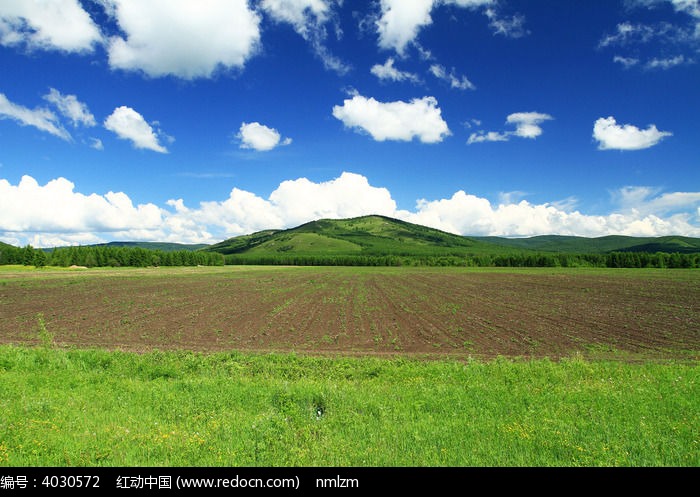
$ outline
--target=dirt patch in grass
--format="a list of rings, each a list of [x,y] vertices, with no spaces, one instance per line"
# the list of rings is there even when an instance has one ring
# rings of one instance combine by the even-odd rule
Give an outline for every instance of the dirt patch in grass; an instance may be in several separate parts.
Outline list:
[[[315,353],[373,355],[396,354],[469,357],[521,356],[555,358],[580,353],[590,356],[631,360],[637,357],[697,359],[700,348],[700,273],[696,271],[633,270],[629,271],[549,270],[476,271],[461,269],[399,268],[238,268],[90,271],[3,274],[0,283],[0,343],[39,344],[39,314],[57,346],[100,347],[139,351],[157,349],[288,351]]]

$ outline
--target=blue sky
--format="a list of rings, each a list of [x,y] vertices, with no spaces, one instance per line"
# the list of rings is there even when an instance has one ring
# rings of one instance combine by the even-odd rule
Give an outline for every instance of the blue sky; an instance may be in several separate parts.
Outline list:
[[[292,227],[314,219],[383,214],[465,235],[700,235],[700,5],[698,0],[530,0],[255,0],[0,0],[0,241],[42,247],[124,240],[212,243],[263,229]]]

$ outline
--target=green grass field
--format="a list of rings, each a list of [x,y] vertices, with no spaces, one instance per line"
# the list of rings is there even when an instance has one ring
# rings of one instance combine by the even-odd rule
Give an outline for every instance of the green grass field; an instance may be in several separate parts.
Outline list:
[[[138,354],[114,351],[54,349],[47,341],[43,347],[0,346],[0,466],[549,466],[700,466],[700,377],[695,363],[656,363],[588,362],[576,357],[557,362],[505,360],[456,362],[368,358],[318,358],[301,356],[230,353],[155,352]]]

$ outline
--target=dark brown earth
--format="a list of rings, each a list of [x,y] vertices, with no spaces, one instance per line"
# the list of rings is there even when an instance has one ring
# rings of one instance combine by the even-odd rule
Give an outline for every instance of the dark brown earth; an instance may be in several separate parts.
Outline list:
[[[479,270],[428,268],[223,268],[8,271],[0,272],[0,343],[41,344],[41,322],[57,346],[94,347],[139,351],[156,349],[284,351],[342,354],[480,357],[511,356],[557,358],[579,353],[589,356],[627,360],[658,358],[698,359],[700,348],[700,272],[691,270]]]

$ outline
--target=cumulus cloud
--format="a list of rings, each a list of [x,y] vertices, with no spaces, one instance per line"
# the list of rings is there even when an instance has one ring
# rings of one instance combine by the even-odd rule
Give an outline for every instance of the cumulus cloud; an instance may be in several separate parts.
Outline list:
[[[430,96],[414,99],[409,102],[397,101],[385,103],[359,95],[355,95],[350,99],[346,99],[342,106],[333,106],[333,116],[343,122],[346,127],[362,130],[368,133],[377,141],[393,140],[402,141],[410,141],[416,138],[425,143],[435,143],[440,142],[447,136],[451,134],[446,122],[442,119],[441,112],[436,99]]]
[[[268,127],[257,122],[249,123],[243,122],[236,137],[241,141],[241,148],[253,149],[257,151],[268,151],[273,149],[278,146],[282,146],[291,144],[292,140],[291,138],[282,139],[280,134],[276,129]]]
[[[370,213],[389,214],[396,210],[396,204],[387,189],[370,185],[367,178],[358,174],[344,172],[338,178],[326,182],[314,183],[305,178],[285,181],[270,195],[269,202],[283,218],[286,225],[294,225],[318,218],[345,218],[365,215]]]
[[[51,88],[49,93],[43,97],[45,100],[55,105],[60,112],[71,121],[72,125],[76,127],[80,124],[84,126],[92,127],[96,125],[95,119],[89,110],[86,104],[79,101],[75,95],[62,95],[57,89]]]
[[[398,54],[403,55],[407,46],[416,39],[421,29],[432,24],[431,10],[438,5],[449,5],[473,9],[494,4],[494,0],[414,0],[410,1],[402,0],[380,0],[381,14],[375,22],[375,26],[379,37],[379,48],[395,50]]]
[[[41,108],[31,109],[14,103],[8,100],[4,94],[0,92],[0,119],[11,119],[23,126],[31,126],[67,141],[71,140],[70,134],[64,129],[56,115],[46,108]]]
[[[387,189],[372,186],[364,176],[352,173],[344,172],[339,177],[329,181],[316,183],[304,178],[284,181],[267,198],[233,187],[228,198],[222,201],[202,202],[197,209],[186,208],[182,199],[172,200],[168,204],[175,208],[176,212],[169,220],[177,219],[177,223],[181,223],[186,226],[207,226],[214,240],[221,240],[231,236],[240,235],[271,228],[288,228],[321,218],[333,218],[337,219],[372,214],[392,215],[396,210],[396,204]]]
[[[7,46],[24,46],[29,49],[56,50],[68,52],[92,52],[95,44],[101,41],[101,35],[99,30],[78,0],[55,0],[48,2],[41,0],[4,0],[0,5],[0,44]]]
[[[515,125],[515,131],[495,132],[486,132],[482,130],[471,134],[468,140],[468,144],[487,142],[502,142],[509,141],[512,136],[533,139],[541,135],[543,131],[540,125],[542,122],[553,119],[552,115],[536,112],[519,112],[508,115],[505,123]]]
[[[405,81],[409,81],[415,83],[419,83],[420,79],[417,75],[406,71],[398,70],[394,65],[395,61],[393,57],[389,57],[384,64],[377,64],[372,67],[370,71],[373,74],[381,80],[398,81],[396,82]]]
[[[532,236],[550,234],[597,237],[614,234],[633,236],[659,236],[677,234],[697,236],[700,232],[696,219],[688,213],[681,213],[666,217],[650,213],[648,209],[630,210],[603,215],[588,215],[575,210],[565,210],[553,203],[535,204],[522,200],[517,203],[493,205],[486,199],[458,191],[451,198],[431,201],[421,199],[416,206],[416,212],[403,214],[403,218],[408,221],[433,227],[454,233],[468,235],[511,236]]]
[[[434,76],[449,83],[451,88],[463,90],[475,90],[476,87],[466,76],[456,77],[454,68],[448,73],[443,65],[436,64],[432,64],[429,70]]]
[[[550,234],[585,236],[602,236],[616,234],[635,236],[654,236],[673,235],[700,236],[700,192],[662,192],[659,188],[630,186],[611,192],[617,210],[605,215],[591,215],[580,212],[571,200],[534,204],[525,200],[522,192],[503,193],[497,203],[462,190],[442,199],[418,199],[413,210],[399,210],[388,189],[371,185],[365,176],[344,171],[338,178],[317,183],[306,178],[284,181],[267,197],[233,187],[227,199],[201,202],[197,207],[188,207],[182,198],[169,200],[165,209],[152,204],[135,205],[125,193],[85,194],[76,191],[73,183],[61,177],[41,186],[30,176],[24,176],[16,186],[0,178],[0,240],[20,246],[28,243],[41,247],[100,242],[107,240],[138,240],[192,243],[214,243],[229,237],[272,228],[284,229],[322,218],[346,218],[372,214],[380,214],[462,235],[527,236]]]
[[[403,0],[381,0],[381,17],[375,22],[379,38],[379,46],[383,49],[394,49],[398,54],[403,54],[407,45],[416,38],[421,28],[432,23],[432,19],[430,15],[435,0],[418,0],[410,2]]]
[[[544,121],[553,119],[551,115],[535,112],[522,112],[512,114],[507,117],[507,123],[516,125],[516,130],[513,135],[524,138],[535,138],[541,135],[543,131],[539,125]]]
[[[136,148],[147,149],[162,153],[168,153],[167,149],[160,144],[157,133],[153,129],[138,112],[131,108],[126,106],[122,106],[115,109],[111,115],[107,117],[104,123],[105,128],[115,133],[119,138],[123,139],[130,140]]]
[[[134,206],[126,194],[119,192],[109,192],[103,195],[94,194],[86,195],[74,191],[75,185],[65,178],[57,178],[42,186],[34,178],[24,175],[17,186],[11,184],[6,180],[0,178],[0,211],[4,213],[0,221],[0,231],[9,232],[34,232],[74,234],[93,232],[113,232],[126,229],[154,229],[159,227],[162,221],[161,209],[152,204]]]
[[[599,144],[598,148],[601,150],[639,150],[649,148],[657,144],[663,139],[669,136],[673,136],[671,132],[659,131],[653,123],[643,130],[631,124],[618,125],[615,118],[611,116],[607,118],[599,118],[594,124],[593,137]]]
[[[326,68],[341,74],[349,73],[350,67],[340,59],[332,54],[325,44],[328,36],[326,25],[334,19],[333,6],[338,0],[263,0],[260,7],[275,20],[291,24],[297,33],[310,43],[315,53],[322,61]],[[335,31],[339,37],[341,32],[339,25],[335,22]]]
[[[312,31],[320,24],[326,22],[329,16],[331,8],[329,0],[262,0],[261,7],[277,21],[290,23],[299,34],[306,38],[310,36]]]
[[[209,78],[219,69],[241,68],[256,51],[260,40],[260,16],[250,9],[247,0],[205,0],[194,2],[187,0],[151,0],[147,1],[115,0],[102,0],[107,6],[107,12],[114,16],[125,36],[112,36],[108,43],[109,62],[112,68],[141,71],[152,77],[171,75],[185,79]]]

